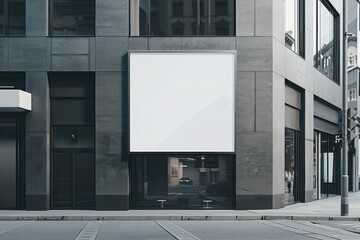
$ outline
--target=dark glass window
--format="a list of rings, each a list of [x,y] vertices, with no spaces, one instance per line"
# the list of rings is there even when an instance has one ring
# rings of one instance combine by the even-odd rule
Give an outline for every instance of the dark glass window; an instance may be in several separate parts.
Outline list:
[[[214,208],[222,209],[233,208],[234,199],[234,156],[230,155],[212,155],[208,154],[200,155],[190,155],[192,154],[178,155],[134,155],[131,157],[132,175],[132,193],[135,208]]]
[[[300,56],[305,57],[305,47],[304,43],[305,39],[305,20],[304,16],[305,12],[304,10],[305,4],[305,0],[285,0],[285,45],[292,50],[300,55]]]
[[[314,24],[314,66],[328,77],[338,83],[339,79],[338,73],[339,73],[338,59],[339,55],[339,39],[338,35],[339,31],[338,22],[338,15],[332,7],[327,1],[319,0],[314,2]]]
[[[173,16],[176,17],[182,17],[183,15],[183,2],[174,2],[172,6],[173,8]]]
[[[25,34],[25,0],[0,0],[0,35],[17,36],[24,36]]]
[[[228,2],[223,0],[220,0],[215,2],[215,7],[216,15],[227,15],[228,13]]]
[[[50,0],[50,34],[54,36],[93,36],[95,33],[95,4],[94,0]]]
[[[190,36],[205,35],[212,36],[221,35],[234,36],[235,7],[234,6],[235,0],[218,0],[216,1],[204,0],[143,0],[133,4],[132,15],[131,35],[136,36],[172,36],[177,35]],[[179,23],[183,24],[181,27]]]

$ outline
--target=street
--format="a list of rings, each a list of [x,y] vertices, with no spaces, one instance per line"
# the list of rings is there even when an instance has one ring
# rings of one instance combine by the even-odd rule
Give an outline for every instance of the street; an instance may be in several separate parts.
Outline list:
[[[19,240],[23,239],[30,240],[91,240],[95,239],[99,240],[114,239],[177,239],[181,240],[206,239],[212,240],[241,239],[247,240],[264,239],[272,239],[276,240],[287,239],[360,239],[360,235],[352,232],[355,229],[359,229],[360,224],[357,222],[348,223],[340,222],[318,222],[300,221],[278,220],[268,221],[263,220],[259,221],[90,221],[0,221],[0,240]],[[353,228],[348,228],[350,224]],[[344,228],[346,225],[348,229]]]

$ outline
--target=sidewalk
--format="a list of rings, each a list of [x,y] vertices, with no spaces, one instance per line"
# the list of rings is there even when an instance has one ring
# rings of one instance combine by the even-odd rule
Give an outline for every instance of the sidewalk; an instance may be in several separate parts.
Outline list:
[[[94,221],[98,220],[111,221],[138,220],[136,221],[153,220],[272,220],[277,219],[300,220],[307,220],[350,221],[360,221],[360,192],[355,193],[350,193],[349,198],[349,216],[345,217],[340,217],[340,196],[315,201],[308,203],[300,203],[288,206],[282,209],[268,210],[177,210],[140,210],[118,211],[104,211],[82,210],[60,210],[38,211],[10,210],[0,210],[0,221],[25,220],[37,220],[44,221],[49,220],[88,221]]]

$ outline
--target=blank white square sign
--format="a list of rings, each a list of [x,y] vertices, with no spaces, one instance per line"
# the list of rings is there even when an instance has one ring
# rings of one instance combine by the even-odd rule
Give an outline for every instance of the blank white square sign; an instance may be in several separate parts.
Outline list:
[[[216,52],[129,52],[130,76],[129,82],[130,106],[130,152],[234,152],[235,131],[234,122],[235,118],[234,113],[234,92],[236,55],[234,51]]]

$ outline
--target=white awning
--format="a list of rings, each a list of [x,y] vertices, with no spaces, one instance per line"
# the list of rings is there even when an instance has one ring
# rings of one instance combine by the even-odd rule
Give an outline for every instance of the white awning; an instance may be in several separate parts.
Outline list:
[[[4,90],[0,90],[0,112],[16,112],[27,111],[31,111],[31,94],[27,92],[21,90],[15,89],[2,89]]]

